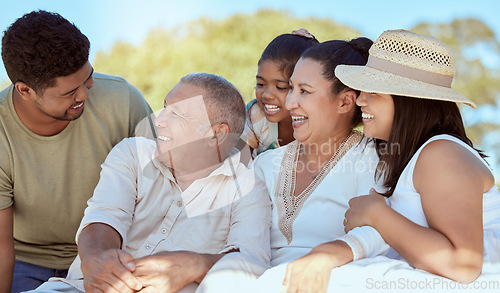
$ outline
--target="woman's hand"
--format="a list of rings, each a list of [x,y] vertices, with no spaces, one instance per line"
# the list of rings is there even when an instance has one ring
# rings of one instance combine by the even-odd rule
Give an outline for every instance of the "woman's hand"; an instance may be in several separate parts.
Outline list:
[[[329,284],[331,272],[333,268],[341,266],[353,260],[353,255],[350,247],[343,241],[338,240],[321,244],[312,249],[308,254],[288,264],[285,277],[283,283],[283,287],[282,292],[290,293],[307,292],[326,292]]]
[[[335,266],[328,256],[321,252],[316,252],[313,250],[308,254],[288,264],[287,267],[283,285],[282,293],[315,292],[321,293],[322,292],[326,292],[330,278],[331,271]]]
[[[389,208],[386,203],[385,197],[376,192],[372,187],[368,195],[360,196],[352,198],[349,202],[350,208],[346,211],[345,215],[344,224],[346,233],[355,228],[355,227],[368,226],[374,226],[374,223],[377,217],[379,217],[384,214],[384,209]]]

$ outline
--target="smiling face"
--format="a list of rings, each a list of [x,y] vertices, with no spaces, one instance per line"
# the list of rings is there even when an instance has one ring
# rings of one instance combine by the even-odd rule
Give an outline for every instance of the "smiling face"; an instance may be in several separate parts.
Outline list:
[[[176,85],[167,95],[164,101],[164,108],[155,120],[158,135],[156,155],[162,163],[170,167],[173,167],[169,159],[169,155],[176,161],[180,162],[191,159],[198,153],[203,153],[204,149],[208,140],[213,137],[213,134],[208,114],[203,98],[203,90],[199,87],[181,82]]]
[[[83,113],[85,101],[89,95],[94,83],[93,76],[93,67],[87,62],[80,70],[70,75],[56,78],[56,86],[45,89],[42,95],[34,94],[33,99],[35,107],[41,113],[56,120],[67,121],[71,121],[80,117]]]
[[[361,93],[356,102],[361,108],[364,126],[363,131],[366,136],[387,141],[391,132],[394,116],[394,102],[391,95],[362,92]]]
[[[315,143],[320,144],[326,142],[340,132],[345,132],[345,129],[339,129],[340,124],[339,106],[338,99],[332,94],[332,82],[326,79],[322,74],[323,69],[320,63],[308,58],[298,60],[290,80],[290,90],[286,102],[286,108],[290,111],[292,118],[292,124],[294,131],[294,137],[299,141],[306,144],[310,144]]]
[[[286,97],[289,89],[288,78],[285,77],[283,72],[279,69],[279,64],[269,60],[264,60],[259,64],[256,79],[256,95],[257,103],[264,112],[268,121],[277,123],[290,117],[289,113],[285,108]]]

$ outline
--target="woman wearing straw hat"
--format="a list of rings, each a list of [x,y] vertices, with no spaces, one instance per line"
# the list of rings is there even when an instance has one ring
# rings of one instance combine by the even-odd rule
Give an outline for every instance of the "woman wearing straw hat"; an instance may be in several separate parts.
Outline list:
[[[322,258],[330,261],[327,266],[318,261],[315,268],[312,256],[307,256],[289,265],[284,285],[295,288],[286,292],[297,292],[304,275],[326,271],[329,279],[329,269],[383,250],[383,245],[365,237],[363,230],[370,226],[376,229],[392,248],[386,256],[393,258],[403,258],[413,267],[460,282],[467,283],[474,281],[481,273],[484,264],[500,264],[500,195],[491,171],[481,152],[473,148],[471,141],[467,138],[457,103],[462,103],[475,108],[475,104],[450,87],[455,72],[450,49],[437,39],[403,30],[385,31],[372,46],[366,66],[339,65],[334,72],[342,83],[361,92],[357,102],[363,112],[364,134],[374,139],[380,159],[376,176],[382,179],[388,191],[377,193],[373,188],[368,195],[351,199],[344,219],[345,231],[357,231],[351,241],[352,251],[341,249],[333,243],[324,246]],[[309,292],[325,291],[326,284]]]
[[[351,207],[346,214],[346,232],[357,226],[369,225],[375,228],[392,248],[414,267],[461,282],[473,282],[480,274],[484,263],[500,263],[500,195],[490,168],[481,152],[473,148],[472,142],[467,138],[457,103],[462,103],[475,108],[475,104],[450,87],[455,73],[450,49],[437,39],[400,30],[384,32],[370,50],[369,60],[366,66],[341,66],[336,69],[336,76],[347,85],[362,92],[357,101],[363,112],[364,134],[375,139],[380,159],[378,176],[382,176],[387,192],[380,194],[372,190],[369,195],[351,201]],[[392,209],[387,206],[383,196],[388,197]]]

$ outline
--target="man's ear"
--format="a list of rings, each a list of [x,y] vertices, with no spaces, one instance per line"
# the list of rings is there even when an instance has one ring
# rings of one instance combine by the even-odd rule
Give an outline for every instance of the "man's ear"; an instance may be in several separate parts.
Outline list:
[[[338,99],[339,107],[338,109],[339,113],[349,113],[356,105],[356,100],[357,96],[355,92],[351,89],[347,90],[345,90],[339,94]]]
[[[220,124],[213,125],[212,128],[214,135],[212,139],[215,142],[213,143],[217,142],[219,145],[225,142],[226,139],[228,139],[230,132],[229,126],[225,123],[218,123]]]
[[[33,99],[33,95],[36,95],[36,93],[33,89],[23,82],[19,81],[14,84],[16,90],[19,94],[22,99],[25,100],[31,100]]]

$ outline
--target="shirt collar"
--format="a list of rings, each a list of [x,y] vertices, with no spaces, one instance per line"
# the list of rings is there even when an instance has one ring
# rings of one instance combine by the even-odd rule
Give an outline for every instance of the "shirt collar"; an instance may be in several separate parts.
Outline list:
[[[233,176],[236,171],[236,169],[240,163],[240,154],[241,154],[239,150],[233,147],[234,148],[230,151],[229,155],[224,161],[222,165],[211,173],[207,178],[209,177],[218,175]]]
[[[164,177],[175,183],[176,181],[172,174],[171,169],[165,166],[159,161],[155,155],[156,153],[156,146],[155,149],[152,154],[151,156],[151,160],[153,164],[160,172]]]

